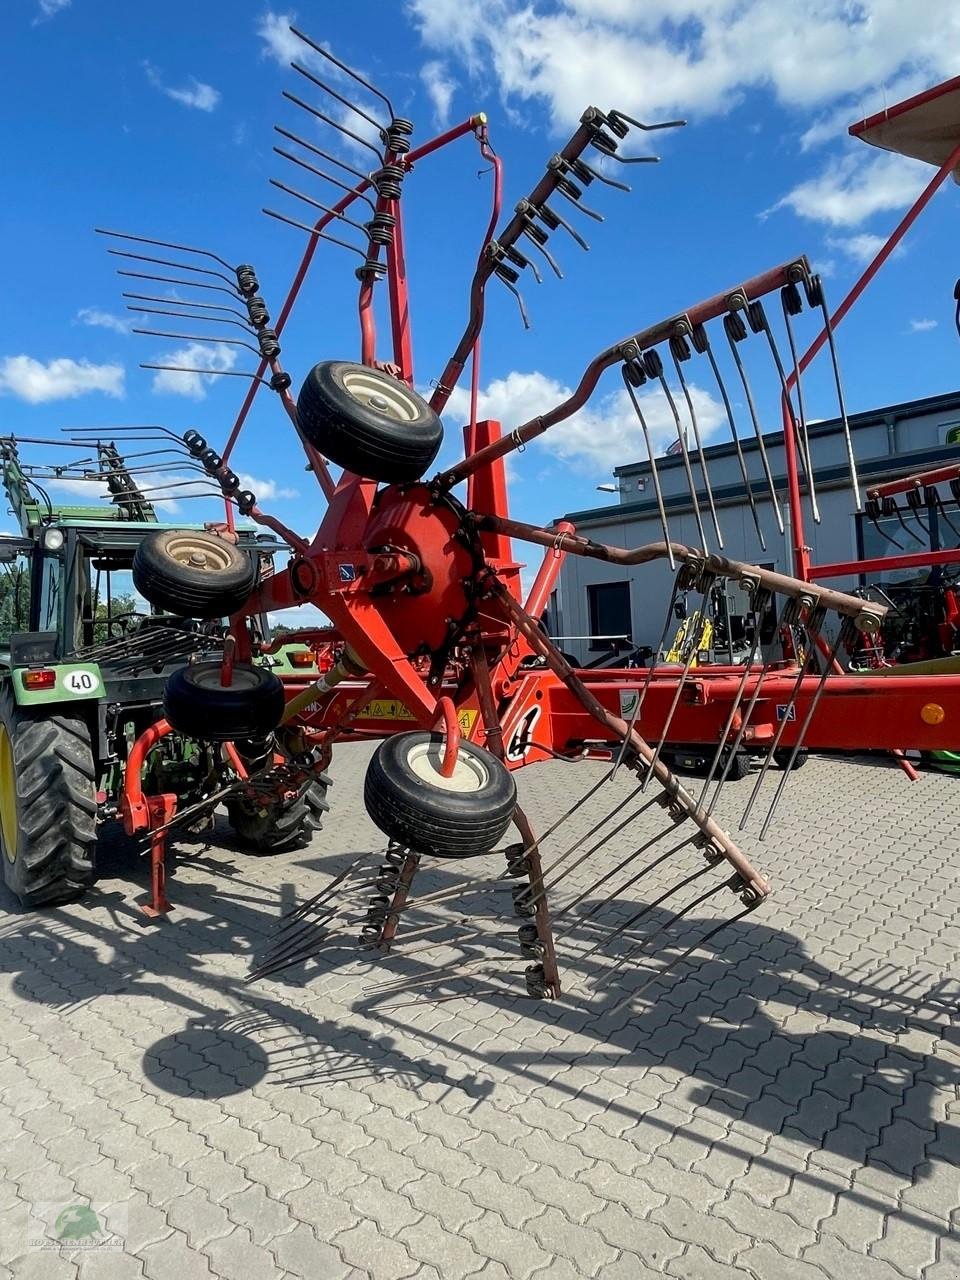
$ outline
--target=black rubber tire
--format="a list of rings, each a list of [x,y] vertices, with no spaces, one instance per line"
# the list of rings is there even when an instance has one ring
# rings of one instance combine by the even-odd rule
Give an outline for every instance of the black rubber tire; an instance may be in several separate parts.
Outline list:
[[[298,422],[303,435],[321,453],[350,472],[385,483],[405,483],[419,480],[437,456],[444,434],[439,416],[423,399],[403,383],[375,369],[346,361],[324,361],[315,365],[303,383],[298,400]],[[383,402],[379,407],[370,401],[377,396]]]
[[[183,617],[207,619],[225,617],[237,612],[249,596],[256,579],[256,568],[252,557],[224,539],[197,530],[159,530],[146,535],[138,545],[132,564],[133,582],[139,593],[157,608]],[[205,557],[206,563],[190,564],[192,547],[194,557]]]
[[[731,781],[741,781],[752,773],[752,764],[750,756],[746,751],[739,750],[734,754],[734,758],[727,773],[727,779]],[[723,756],[719,772],[722,773],[726,765],[727,752]]]
[[[792,750],[792,748],[781,748],[774,752],[773,760],[777,767],[784,771],[787,768]],[[809,753],[807,749],[801,748],[798,752],[793,764],[793,772],[805,765],[808,759]]]
[[[275,854],[303,845],[313,832],[322,828],[322,815],[330,808],[325,796],[332,780],[322,773],[318,778],[305,784],[299,792],[281,803],[264,808],[257,808],[243,798],[231,798],[226,803],[228,819],[240,843],[261,855]]]
[[[10,758],[15,776],[16,828],[13,848],[9,848],[0,825],[0,852],[5,883],[25,907],[52,906],[76,899],[94,882],[97,808],[94,760],[89,726],[79,714],[56,705],[34,708],[18,707],[9,688],[0,693],[0,720],[10,745]],[[4,768],[5,750],[0,750],[0,769]]]
[[[282,721],[285,705],[283,684],[276,675],[265,667],[235,665],[231,687],[220,686],[221,665],[218,661],[187,665],[172,673],[167,679],[163,694],[164,715],[175,731],[186,737],[211,741],[230,741],[238,739],[261,739],[272,733]]]
[[[460,757],[468,757],[487,777],[479,790],[461,793],[433,785],[416,774],[407,762],[410,752],[431,743],[442,753],[443,734],[418,731],[386,737],[370,761],[365,778],[364,801],[369,816],[386,836],[407,848],[441,857],[458,858],[477,856],[491,850],[507,830],[517,807],[516,785],[510,772],[496,757],[469,742],[460,742]]]

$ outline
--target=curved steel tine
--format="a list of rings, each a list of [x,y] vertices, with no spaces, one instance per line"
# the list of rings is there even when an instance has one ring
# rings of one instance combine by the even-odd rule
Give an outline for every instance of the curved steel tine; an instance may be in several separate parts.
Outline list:
[[[367,230],[363,225],[344,214],[317,200],[288,186],[276,179],[270,177],[269,181],[271,185],[311,206],[335,217],[366,234]]]
[[[960,537],[960,532],[950,519],[948,515],[944,504],[935,486],[928,486],[925,496],[928,507],[932,507],[937,511],[938,519],[943,519],[955,536]]]
[[[727,760],[717,782],[716,788],[707,809],[707,816],[712,815],[721,795],[736,755],[744,737],[752,715],[762,690],[763,682],[772,664],[772,657],[765,660],[758,675],[754,689],[742,718],[741,725],[729,749]]]
[[[732,354],[743,388],[756,438],[773,510],[779,532],[784,535],[785,529],[779,500],[776,490],[752,391],[735,339],[727,322],[737,314],[730,311],[724,318],[724,327]]]
[[[604,184],[625,192],[630,193],[632,188],[627,184],[611,178],[600,170],[593,167],[581,155],[578,159],[578,164],[591,175],[592,178],[600,181]]]
[[[385,131],[385,127],[382,122],[374,118],[365,111],[296,62],[291,62],[292,69],[302,75],[317,87],[329,95],[377,129],[381,136]]]
[[[809,485],[812,514],[816,523],[820,522],[814,485],[814,476],[808,429],[804,407],[802,388],[802,375],[793,328],[789,299],[794,295],[797,299],[796,305],[799,309],[799,295],[795,284],[788,284],[780,292],[785,327],[787,334],[793,367],[792,379],[797,395],[797,414],[793,416],[787,383],[783,386],[784,402],[791,408],[791,417],[800,447],[803,464]]]
[[[299,39],[365,88],[372,94],[384,102],[388,109],[392,119],[396,118],[392,103],[388,96],[348,65],[339,60],[327,49],[320,45],[299,29],[290,24],[289,30]]]
[[[530,204],[530,202],[526,202],[528,216],[532,215],[540,219],[550,231],[555,230],[558,226],[564,228],[584,251],[590,251],[590,246],[571,223],[566,220],[550,206],[543,202],[539,205]]]
[[[676,572],[676,566],[661,487],[648,426],[635,391],[627,372],[627,363],[621,365],[621,374],[642,430],[651,470],[659,518],[668,554],[668,560],[672,571]]]
[[[328,116],[287,91],[283,90],[281,95],[315,117],[374,153],[383,165],[384,161],[383,153],[370,142],[347,128],[339,122]]]
[[[236,273],[236,267],[212,251],[187,245],[164,241],[147,237],[100,228],[93,228],[96,234],[138,242],[195,254],[207,257],[223,266],[227,270]]]
[[[699,429],[697,416],[690,390],[684,376],[681,363],[678,359],[675,351],[670,349],[676,374],[685,399],[690,417],[693,432],[713,525],[719,548],[723,550],[724,542],[720,527],[709,473]]]
[[[730,399],[705,328],[701,323],[693,327],[691,340],[694,350],[699,354],[706,354],[719,389],[736,452],[741,475],[761,549],[766,552],[766,545],[760,520],[746,463],[738,433]]]
[[[809,706],[796,738],[774,796],[760,829],[758,840],[763,841],[780,801],[824,690],[826,681],[833,670],[841,644],[847,642],[852,636],[855,629],[851,619],[845,617],[841,623],[836,640],[824,664],[824,668]]]
[[[153,257],[124,250],[108,249],[108,254],[135,260],[149,262],[178,269],[182,269],[218,278],[226,282],[232,293],[240,297],[239,290],[228,277],[217,271],[188,264]]]
[[[183,285],[183,286],[225,293],[232,297],[239,297],[237,290],[195,281],[163,276],[141,272],[136,272],[118,269],[116,274],[129,278],[154,280],[159,282]]]
[[[314,144],[284,128],[278,125],[274,125],[274,131],[291,141],[296,143],[315,155],[333,164],[354,176],[363,182],[370,182],[370,175],[355,168],[338,157],[319,148]],[[352,191],[356,188],[348,188]]]
[[[140,363],[138,367],[142,369],[154,371],[167,371],[180,372],[210,376],[244,377],[261,383],[269,387],[270,383],[265,379],[254,373],[235,370],[217,370],[194,367],[147,363]]]
[[[260,357],[259,349],[241,340],[219,337],[212,337],[205,335],[192,335],[137,328],[133,328],[131,332],[142,335],[163,337],[163,338],[219,345],[238,345],[244,347]]]
[[[246,314],[234,308],[215,304],[210,304],[200,301],[166,297],[128,292],[121,292],[122,297],[136,300],[163,303],[168,305],[187,306],[199,309],[220,311],[228,313],[236,317],[242,322],[246,322]]]
[[[666,399],[676,427],[678,441],[680,445],[683,465],[701,546],[706,553],[708,546],[687,445],[685,428],[681,422],[677,406],[664,375],[660,358],[658,353],[652,352],[647,354],[656,356],[657,371],[656,375]]]
[[[697,807],[702,807],[722,757],[723,751],[743,698],[747,682],[760,647],[760,627],[758,623],[749,655],[745,665],[715,752],[697,802]],[[770,593],[761,587],[751,602],[751,611],[759,617],[763,612],[770,598]]]
[[[815,276],[816,292],[829,348],[837,393],[840,416],[842,421],[849,471],[857,510],[861,507],[862,501],[856,462],[853,450],[850,427],[848,418],[831,318],[827,306],[820,276]]]
[[[579,197],[576,197],[568,193],[562,185],[557,185],[555,189],[557,193],[567,199],[570,203],[592,219],[598,222],[602,222],[605,220],[603,215],[582,203]]]
[[[354,188],[334,177],[328,174],[280,147],[274,146],[273,151],[280,156],[346,192],[354,194]],[[366,202],[375,214],[376,208],[372,201],[363,193],[359,193],[359,198]]]
[[[679,119],[649,124],[640,121],[619,110],[615,109],[607,113],[610,118],[621,120],[645,132],[649,132],[681,127],[685,127],[688,122],[684,119]]]
[[[748,314],[751,318],[751,327],[757,332],[753,318],[765,334],[781,387],[783,401],[796,437],[800,444],[800,456],[807,482],[812,514],[815,523],[820,523],[820,515],[816,495],[815,478],[810,455],[805,422],[795,413],[780,352],[761,301],[755,301],[749,305]],[[792,330],[788,322],[787,327],[791,348],[796,359]],[[800,386],[797,382],[798,400],[800,396]],[[802,399],[799,410],[802,416]]]
[[[895,516],[906,534],[922,545],[924,541],[906,525],[903,514],[895,499],[891,498],[884,501],[883,508],[883,513],[886,517],[891,515]]]
[[[558,279],[563,279],[563,274],[555,260],[545,246],[539,243],[535,236],[531,234],[529,228],[525,225],[521,231],[530,241],[543,255]]]
[[[527,311],[521,294],[519,290],[512,282],[501,275],[499,271],[495,271],[494,274],[513,294],[517,300],[524,329],[527,330],[531,328]]]
[[[147,431],[161,434],[173,439],[183,446],[182,437],[170,429],[160,424],[124,424],[107,427],[65,427],[60,429],[64,434],[71,435],[75,433],[95,433],[102,436],[108,433],[113,436],[118,433]],[[144,439],[155,439],[156,435],[144,435],[137,438]]]
[[[364,252],[357,246],[341,240],[326,233],[278,212],[263,207],[262,212],[267,215],[303,231],[311,235],[356,253],[362,258],[366,258]]]
[[[199,319],[203,321],[242,328],[247,333],[255,334],[256,332],[251,326],[240,321],[218,317],[210,316],[183,311],[172,311],[167,309],[138,306],[127,304],[127,309],[136,313],[154,314],[191,319]],[[133,332],[143,332],[135,330]]]
[[[715,575],[703,572],[699,583],[702,592],[700,608],[691,616],[699,618],[696,627],[692,629],[685,643],[690,646],[671,705],[664,723],[655,749],[642,784],[643,791],[653,776],[681,697],[683,688],[703,637],[707,621],[707,608],[710,591],[715,580]]]
[[[779,745],[791,716],[804,679],[808,673],[826,614],[824,606],[817,606],[811,611],[804,628],[807,641],[807,650],[801,664],[782,717],[757,777],[756,781],[739,824],[739,829],[743,831],[745,827],[775,753],[779,749]]]
[[[879,518],[881,514],[885,516],[890,513],[881,510],[879,500],[868,498],[865,507],[865,513],[879,536],[899,549],[904,550],[903,544],[880,527]]]

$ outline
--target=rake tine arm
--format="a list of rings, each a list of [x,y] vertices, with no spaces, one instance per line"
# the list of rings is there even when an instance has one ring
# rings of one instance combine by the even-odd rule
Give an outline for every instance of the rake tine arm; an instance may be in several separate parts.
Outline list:
[[[644,372],[638,361],[622,365],[623,380],[642,430],[650,466],[661,527],[668,550],[668,557],[671,569],[675,569],[675,564],[664,502],[652,444],[647,423],[639,403],[631,378],[638,378]]]
[[[724,318],[724,327],[728,340],[729,346],[743,389],[755,435],[773,510],[779,532],[784,534],[784,525],[772,472],[763,438],[763,433],[757,412],[751,386],[737,347],[738,337],[734,336],[742,326],[744,330],[742,336],[746,336],[742,320],[735,312],[731,311]]]
[[[807,607],[821,605],[826,609],[853,618],[859,631],[872,632],[878,629],[888,610],[886,606],[742,562],[717,554],[704,555],[702,551],[674,541],[670,546],[676,559],[715,576],[735,579],[754,589],[761,586],[772,592],[798,600]],[[563,545],[565,552],[624,566],[635,566],[668,557],[668,545],[664,542],[655,542],[630,550],[596,542],[576,534],[565,534]],[[481,531],[497,532],[542,546],[553,547],[556,542],[556,533],[545,528],[498,516],[468,513],[469,517]]]
[[[599,722],[611,730],[620,738],[627,734],[632,753],[649,768],[666,793],[668,809],[674,814],[684,814],[691,818],[711,847],[728,860],[744,881],[744,894],[765,897],[769,890],[766,880],[754,869],[747,858],[719,826],[696,802],[661,760],[654,761],[654,749],[620,717],[607,710],[581,681],[553,644],[542,634],[536,624],[514,600],[493,574],[489,573],[485,579],[485,588],[497,596],[504,611],[535,651],[541,655],[586,710]]]
[[[583,955],[582,960],[587,960],[599,950],[610,943],[675,894],[708,873],[712,869],[709,864],[699,867],[660,894],[633,914],[622,924],[612,930]],[[698,898],[658,928],[644,943],[630,949],[613,966],[609,973],[615,972],[628,957],[643,949],[644,945],[661,933],[681,915],[702,900]],[[714,885],[703,895],[704,899],[716,891],[722,885]]]
[[[682,425],[677,406],[663,372],[663,367],[658,352],[646,352],[644,360],[649,372],[654,371],[654,375],[659,382],[673,419],[680,448],[686,480],[701,546],[707,550],[707,542],[686,439],[685,429]]]
[[[765,552],[766,545],[753,491],[728,392],[724,382],[704,325],[694,327],[691,336],[691,342],[696,352],[707,355],[724,407],[727,420],[737,455],[739,467],[761,548]]]
[[[781,303],[793,368],[789,384],[784,378],[782,385],[784,410],[792,412],[789,386],[796,388],[797,398],[797,414],[792,416],[804,461],[804,467],[808,480],[813,518],[817,524],[820,520],[814,484],[814,475],[802,389],[802,376],[791,316],[799,312],[801,305],[799,291],[795,283],[781,290]],[[767,326],[767,333],[773,347],[772,334]],[[778,372],[783,373],[778,360]]]
[[[699,429],[699,423],[692,396],[682,369],[682,359],[689,358],[689,346],[683,341],[678,343],[671,342],[671,350],[675,372],[686,402],[691,424],[712,521],[719,549],[723,549],[724,544],[718,518],[714,496]],[[677,354],[684,350],[686,355]]]
[[[728,313],[732,293],[751,301],[782,286],[797,273],[810,273],[806,258],[798,258],[750,279],[735,290],[716,295],[680,313],[626,338],[601,352],[589,363],[573,393],[551,410],[530,420],[503,438],[478,451],[438,477],[438,482],[445,488],[452,487],[484,465],[522,446],[581,409],[595,389],[602,373],[614,365],[637,357],[644,351],[668,340],[681,321],[692,327]],[[448,364],[430,401],[432,407],[438,412],[445,406],[472,349],[482,320],[482,305],[476,306],[494,265],[481,262],[473,281],[471,317],[461,342]],[[501,243],[512,243],[525,223],[526,215],[518,215],[498,238]],[[550,192],[537,187],[525,203],[538,205]],[[582,132],[581,128],[561,154],[566,156]],[[510,237],[514,223],[518,223],[515,236]]]

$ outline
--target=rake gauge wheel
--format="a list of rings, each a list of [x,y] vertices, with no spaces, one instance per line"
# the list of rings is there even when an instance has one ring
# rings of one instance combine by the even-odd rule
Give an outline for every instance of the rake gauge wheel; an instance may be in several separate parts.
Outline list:
[[[132,567],[134,585],[140,594],[156,607],[178,616],[205,619],[224,617],[236,612],[245,602],[255,584],[256,568],[250,556],[225,540],[205,532],[193,530],[160,530],[145,536],[137,548]]]
[[[371,367],[343,361],[327,361],[316,364],[305,380],[298,399],[298,422],[303,435],[319,452],[350,472],[385,483],[408,483],[420,479],[437,456],[444,432],[439,418],[432,408],[404,383]]]
[[[166,682],[163,699],[165,717],[175,731],[185,737],[210,741],[261,740],[271,734],[279,725],[284,714],[285,700],[283,684],[274,673],[264,667],[237,665],[233,668],[231,685],[224,687],[221,683],[221,663],[205,662],[188,665],[174,672]]]
[[[384,834],[405,848],[452,859],[482,855],[494,847],[508,828],[517,806],[516,786],[511,774],[497,757],[467,741],[461,741],[453,774],[447,779],[440,772],[444,751],[443,734],[419,731],[386,737],[369,763],[365,780],[364,799],[368,814]]]

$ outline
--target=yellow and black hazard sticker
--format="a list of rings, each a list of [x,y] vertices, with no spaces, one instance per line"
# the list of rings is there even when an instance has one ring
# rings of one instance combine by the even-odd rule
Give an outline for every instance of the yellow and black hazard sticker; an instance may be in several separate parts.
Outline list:
[[[415,717],[398,699],[373,699],[357,714],[356,719],[415,721]],[[478,711],[474,709],[463,709],[458,712],[458,721],[462,735],[470,735],[478,716]]]

